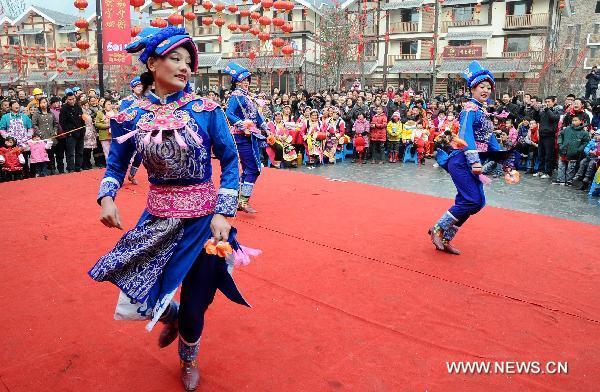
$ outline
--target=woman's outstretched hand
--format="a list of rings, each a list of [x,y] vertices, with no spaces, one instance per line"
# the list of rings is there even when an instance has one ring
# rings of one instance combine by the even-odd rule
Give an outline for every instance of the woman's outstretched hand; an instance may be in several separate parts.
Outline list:
[[[113,228],[117,228],[123,230],[121,223],[120,215],[117,207],[114,201],[111,197],[107,196],[101,200],[101,207],[102,207],[100,220],[106,227]]]
[[[223,215],[219,214],[214,214],[210,224],[211,231],[216,241],[228,241],[229,234],[231,229],[231,225]]]

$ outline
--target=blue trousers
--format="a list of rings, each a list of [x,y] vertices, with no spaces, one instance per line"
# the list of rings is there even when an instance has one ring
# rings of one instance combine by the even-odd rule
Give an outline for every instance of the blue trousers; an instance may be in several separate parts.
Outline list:
[[[242,135],[234,135],[240,160],[241,166],[242,166],[241,183],[250,183],[254,184],[260,174],[260,169],[261,165],[260,160],[260,152],[258,146],[258,142],[255,138]]]
[[[477,176],[472,173],[470,164],[467,161],[463,152],[450,157],[448,161],[448,171],[456,187],[458,193],[455,198],[455,203],[448,211],[457,219],[456,226],[460,227],[470,216],[475,214],[485,206],[485,195],[483,189],[483,185]]]

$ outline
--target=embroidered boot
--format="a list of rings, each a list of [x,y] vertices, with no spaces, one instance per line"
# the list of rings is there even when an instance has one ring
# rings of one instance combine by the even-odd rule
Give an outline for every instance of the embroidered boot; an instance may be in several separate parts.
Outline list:
[[[162,348],[166,347],[172,343],[176,339],[178,335],[178,308],[179,306],[177,302],[171,301],[170,305],[159,320],[161,322],[165,324],[159,336],[158,343],[159,347]]]
[[[451,245],[450,242],[454,237],[458,231],[458,227],[456,226],[457,220],[450,212],[446,212],[434,226],[429,231],[432,243],[433,243],[437,250],[443,251],[452,254],[460,255],[460,251]]]
[[[251,214],[256,214],[258,211],[253,208],[249,203],[249,197],[245,196],[240,196],[239,199],[238,210]]]
[[[199,347],[199,341],[193,344],[185,342],[181,336],[179,338],[179,351],[181,371],[181,380],[185,390],[188,391],[195,391],[199,385],[200,376],[197,365],[197,358]]]

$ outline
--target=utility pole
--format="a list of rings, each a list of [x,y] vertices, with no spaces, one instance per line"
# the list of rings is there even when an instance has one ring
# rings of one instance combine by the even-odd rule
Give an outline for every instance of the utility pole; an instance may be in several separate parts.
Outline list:
[[[365,42],[365,31],[366,11],[363,19],[361,15],[361,9],[360,5],[361,5],[360,1],[357,1],[357,16],[359,21],[360,31],[360,37],[362,42],[359,41],[359,59],[360,79],[362,89],[365,85],[364,80],[364,64]],[[365,5],[366,8],[366,2]]]
[[[387,91],[387,78],[388,66],[387,62],[388,58],[389,42],[389,19],[390,19],[388,10],[385,10],[385,16],[386,20],[385,25],[386,25],[384,39],[384,48],[383,71],[383,85],[384,91]],[[378,4],[379,7],[379,1]]]
[[[434,7],[434,23],[433,46],[432,77],[432,81],[431,85],[432,87],[431,96],[434,96],[436,90],[437,84],[437,70],[438,48],[439,24],[439,17],[441,10],[441,5],[439,1],[436,1]],[[491,14],[491,8],[490,11]]]
[[[100,94],[101,98],[104,94],[104,75],[103,52],[102,30],[101,17],[101,0],[96,0],[96,15],[95,19],[96,23],[96,33],[97,55],[98,75]]]

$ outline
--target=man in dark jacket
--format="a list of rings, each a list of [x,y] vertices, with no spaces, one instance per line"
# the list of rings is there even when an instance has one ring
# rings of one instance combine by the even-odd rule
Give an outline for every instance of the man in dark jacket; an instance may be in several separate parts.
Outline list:
[[[512,119],[515,124],[519,122],[520,118],[521,107],[518,103],[518,101],[516,98],[511,100],[511,96],[507,93],[502,94],[502,100],[501,104],[497,107],[496,112],[499,114],[503,112],[503,111],[508,113],[508,118]]]
[[[85,123],[82,117],[83,113],[82,108],[76,103],[76,99],[73,92],[69,92],[66,97],[65,105],[62,106],[60,111],[59,122],[62,129],[67,134],[66,145],[67,167],[67,172],[80,172],[83,159],[83,142],[85,131]],[[76,129],[76,131],[70,132]]]
[[[533,176],[536,176],[541,173],[541,178],[550,178],[555,164],[555,160],[554,153],[556,141],[556,135],[560,114],[555,108],[556,100],[556,96],[550,96],[545,99],[546,107],[540,111],[539,134],[538,152],[540,165],[540,171]]]
[[[585,94],[585,99],[587,100],[591,98],[592,100],[596,100],[596,95],[598,87],[600,80],[600,75],[598,72],[597,66],[593,66],[591,72],[586,75],[587,82],[585,86],[586,91]]]

